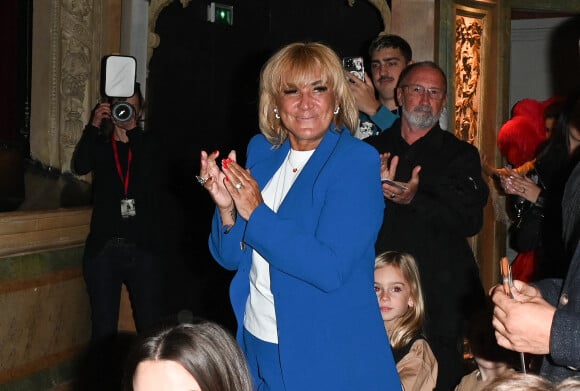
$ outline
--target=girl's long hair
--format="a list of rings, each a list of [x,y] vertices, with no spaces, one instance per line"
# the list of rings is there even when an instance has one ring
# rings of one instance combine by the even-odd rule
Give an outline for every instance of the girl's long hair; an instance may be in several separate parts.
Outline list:
[[[409,254],[395,251],[386,251],[377,256],[375,262],[375,270],[390,264],[400,270],[409,287],[414,304],[403,316],[396,321],[395,326],[389,334],[390,343],[393,348],[397,349],[402,347],[409,343],[413,338],[422,333],[425,316],[424,300],[421,287],[419,271],[413,256]]]

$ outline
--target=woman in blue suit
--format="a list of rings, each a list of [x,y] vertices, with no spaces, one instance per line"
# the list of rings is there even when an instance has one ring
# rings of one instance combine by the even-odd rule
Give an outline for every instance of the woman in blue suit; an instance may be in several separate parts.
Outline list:
[[[230,285],[230,297],[238,324],[237,339],[245,353],[258,390],[400,390],[401,386],[373,291],[374,244],[382,221],[384,203],[380,180],[380,160],[377,151],[350,135],[357,126],[358,113],[339,59],[333,50],[321,43],[295,43],[282,48],[269,59],[262,70],[260,85],[260,134],[253,137],[248,146],[246,169],[237,164],[234,150],[218,165],[219,152],[201,152],[201,168],[198,180],[208,191],[216,204],[209,244],[213,256],[225,269],[237,271]]]

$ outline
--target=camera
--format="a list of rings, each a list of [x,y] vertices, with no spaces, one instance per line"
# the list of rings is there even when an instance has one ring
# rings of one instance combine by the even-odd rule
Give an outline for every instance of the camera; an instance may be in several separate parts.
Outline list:
[[[134,95],[136,82],[136,60],[133,56],[113,55],[104,57],[102,65],[103,72],[102,89],[106,98],[111,104],[111,115],[113,120],[119,123],[129,122],[135,114],[135,107],[125,100]]]
[[[342,61],[344,68],[351,73],[364,82],[364,62],[362,57],[344,57]]]
[[[117,122],[122,123],[130,121],[133,117],[135,113],[134,107],[129,103],[125,101],[117,101],[111,105],[111,114],[113,119]]]

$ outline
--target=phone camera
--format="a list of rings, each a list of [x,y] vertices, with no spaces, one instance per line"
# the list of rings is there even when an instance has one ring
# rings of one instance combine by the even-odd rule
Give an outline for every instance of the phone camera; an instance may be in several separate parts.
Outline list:
[[[111,107],[111,112],[113,119],[117,122],[122,123],[130,121],[133,118],[135,111],[134,107],[129,103],[125,101],[121,101],[114,103]]]

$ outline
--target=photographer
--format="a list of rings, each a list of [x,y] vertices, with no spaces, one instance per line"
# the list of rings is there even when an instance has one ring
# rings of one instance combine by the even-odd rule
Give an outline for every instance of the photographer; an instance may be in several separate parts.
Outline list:
[[[121,289],[123,282],[129,291],[135,324],[138,332],[143,332],[161,320],[164,315],[164,284],[165,274],[162,255],[169,243],[164,237],[163,221],[171,217],[172,202],[168,200],[165,150],[153,132],[145,132],[138,125],[144,102],[137,82],[133,96],[126,98],[109,98],[109,102],[98,104],[93,111],[91,121],[86,127],[73,155],[72,168],[77,175],[93,174],[93,210],[89,235],[86,241],[83,263],[83,272],[91,305],[92,331],[89,369],[95,377],[88,383],[100,389],[111,389],[97,382],[115,378],[111,374],[116,343]]]

